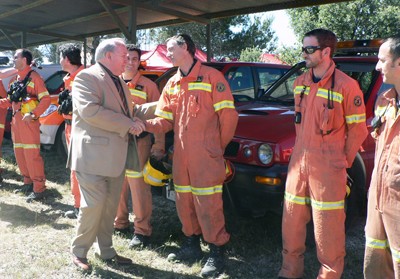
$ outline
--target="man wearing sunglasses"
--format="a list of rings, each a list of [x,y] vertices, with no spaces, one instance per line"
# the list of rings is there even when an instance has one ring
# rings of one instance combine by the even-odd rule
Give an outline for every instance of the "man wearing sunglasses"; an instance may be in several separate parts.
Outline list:
[[[317,278],[340,278],[343,271],[345,251],[345,212],[344,208],[346,192],[346,168],[350,168],[361,144],[367,136],[365,109],[362,93],[357,82],[336,68],[332,58],[336,48],[337,38],[333,32],[323,29],[315,29],[305,34],[303,40],[302,55],[309,70],[297,78],[294,84],[296,141],[290,161],[285,193],[282,226],[283,248],[283,263],[278,278],[300,278],[304,276],[304,259],[306,232],[306,224],[313,218],[317,254],[321,265]]]

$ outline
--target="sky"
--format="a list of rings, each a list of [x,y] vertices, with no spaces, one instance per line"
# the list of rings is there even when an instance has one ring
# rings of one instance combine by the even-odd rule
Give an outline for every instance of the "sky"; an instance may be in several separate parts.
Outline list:
[[[271,26],[271,27],[276,33],[278,37],[278,46],[283,45],[288,46],[292,46],[296,41],[294,33],[290,26],[289,16],[287,14],[285,10],[276,10],[278,11],[266,12],[261,14],[268,16],[273,16],[274,20]]]

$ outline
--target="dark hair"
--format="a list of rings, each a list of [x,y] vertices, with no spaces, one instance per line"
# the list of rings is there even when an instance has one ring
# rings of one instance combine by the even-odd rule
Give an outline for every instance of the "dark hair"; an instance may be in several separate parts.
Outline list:
[[[319,44],[322,48],[330,47],[331,51],[330,56],[332,59],[334,52],[335,54],[337,43],[337,38],[335,34],[331,31],[326,29],[318,28],[320,29],[315,29],[310,31],[305,34],[303,38],[312,36],[316,37]]]
[[[62,45],[59,47],[59,51],[63,58],[66,58],[66,56],[72,65],[80,66],[82,65],[81,60],[81,50],[78,46],[71,43],[70,44],[66,44]]]
[[[175,40],[179,46],[186,44],[187,45],[187,49],[188,51],[191,55],[193,57],[195,56],[196,48],[194,43],[190,36],[186,34],[180,34],[169,38],[168,40],[167,38],[167,42],[171,40]]]
[[[140,61],[141,57],[141,49],[135,45],[133,44],[127,44],[127,46],[126,46],[128,51],[136,51],[138,53],[139,59]]]
[[[22,58],[26,58],[26,63],[27,65],[31,65],[33,59],[32,52],[30,50],[26,49],[17,49],[17,51],[21,50],[21,56]]]
[[[383,42],[384,43],[388,43],[390,53],[392,56],[392,63],[400,57],[400,34],[398,34],[398,35],[384,39]]]

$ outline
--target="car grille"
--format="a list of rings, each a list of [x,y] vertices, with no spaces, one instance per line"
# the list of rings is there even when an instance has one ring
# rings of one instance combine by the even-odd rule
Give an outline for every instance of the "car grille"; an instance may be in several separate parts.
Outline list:
[[[239,143],[231,141],[227,146],[225,150],[224,156],[233,157],[235,157],[237,155],[239,148]]]

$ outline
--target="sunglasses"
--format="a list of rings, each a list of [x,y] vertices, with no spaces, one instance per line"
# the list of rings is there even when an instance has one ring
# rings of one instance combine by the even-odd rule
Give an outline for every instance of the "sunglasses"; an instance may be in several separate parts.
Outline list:
[[[317,50],[321,50],[323,48],[320,46],[305,46],[307,47],[302,47],[302,52],[305,52],[307,54],[312,54],[316,52]]]

